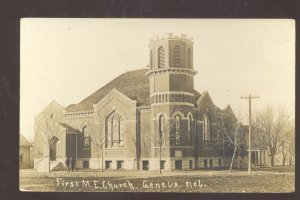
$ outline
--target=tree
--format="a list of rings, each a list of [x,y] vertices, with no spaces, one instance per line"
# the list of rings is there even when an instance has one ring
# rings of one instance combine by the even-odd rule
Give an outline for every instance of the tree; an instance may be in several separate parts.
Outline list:
[[[124,138],[126,133],[124,133],[125,129],[123,127],[123,121],[125,116],[121,116],[116,110],[109,109],[105,106],[95,112],[95,117],[93,122],[88,125],[91,129],[90,133],[91,137],[91,143],[98,147],[101,152],[101,173],[103,173],[104,165],[103,160],[104,162],[104,154],[105,148],[109,147],[116,148],[121,148],[125,146],[125,142]],[[132,146],[136,145],[131,138],[127,137],[126,144],[128,146]]]
[[[169,137],[169,135],[167,138],[166,134],[169,132],[170,134],[170,127],[172,127],[172,124],[170,119],[167,119],[167,116],[166,116],[162,114],[158,117],[158,120],[156,120],[152,123],[154,123],[154,131],[155,129],[154,135],[151,136],[151,143],[155,145],[153,146],[158,146],[159,148],[159,172],[161,175],[161,167],[162,169],[161,163],[162,159],[161,161],[162,146],[166,144]],[[158,131],[158,135],[157,133]]]
[[[178,109],[179,108],[175,106],[174,105],[170,111],[170,117],[166,114],[160,114],[157,119],[153,121],[154,125],[154,133],[151,137],[151,142],[154,146],[158,146],[159,150],[159,172],[161,175],[161,164],[162,160],[161,156],[162,152],[162,147],[165,145],[169,145],[171,140],[175,141],[175,144],[180,144],[184,141],[185,137],[182,133],[183,133],[184,129],[182,125],[182,119],[176,117],[181,115],[175,113]],[[171,117],[174,116],[174,119]]]
[[[223,137],[223,141],[221,141],[223,144],[226,143],[233,145],[233,152],[229,171],[232,172],[233,164],[234,160],[236,156],[237,149],[243,144],[244,144],[246,138],[243,130],[243,126],[242,123],[241,123],[236,120],[233,121],[229,120],[224,120],[224,118],[222,115],[221,119],[222,123],[221,127],[222,125],[221,131],[224,133],[222,134],[226,137]]]
[[[60,123],[62,122],[61,120],[61,116],[57,110],[51,110],[51,113],[50,111],[46,112],[42,112],[36,120],[35,123],[35,127],[37,131],[37,134],[38,142],[42,142],[46,147],[48,151],[48,155],[45,157],[48,157],[48,172],[52,171],[51,170],[50,168],[51,162],[51,161],[55,159],[56,158],[51,158],[55,155],[52,155],[52,151],[57,149],[56,148],[56,144],[60,137],[59,134],[59,129],[61,128]]]
[[[295,155],[295,129],[294,125],[290,120],[287,124],[286,138],[286,142],[282,145],[281,149],[283,161],[282,159],[282,164],[284,167],[288,158],[289,165],[291,165],[293,161],[293,159]]]
[[[259,112],[256,112],[253,121],[254,126],[256,130],[256,139],[261,146],[266,148],[271,159],[271,166],[274,167],[274,159],[276,154],[280,148],[287,142],[288,138],[288,132],[291,131],[288,126],[289,116],[286,111],[286,110],[282,108],[278,108],[276,111],[273,106],[267,106],[267,108]]]
[[[106,110],[98,110],[96,113],[96,121],[92,123],[89,124],[89,127],[91,127],[90,136],[91,134],[91,143],[92,143],[100,149],[101,153],[101,173],[103,173],[104,164],[103,162],[104,156],[104,152],[105,144],[107,140],[106,133],[105,135],[105,130],[106,118],[108,114]]]

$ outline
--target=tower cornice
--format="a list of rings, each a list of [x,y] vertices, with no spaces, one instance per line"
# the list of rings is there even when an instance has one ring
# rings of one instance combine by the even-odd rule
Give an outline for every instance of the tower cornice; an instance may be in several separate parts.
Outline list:
[[[186,68],[159,68],[161,69],[149,70],[150,71],[145,74],[145,75],[149,77],[158,75],[167,74],[165,73],[172,74],[186,74],[192,76],[192,77],[196,75],[197,73],[198,72],[192,69]]]
[[[154,37],[151,39],[150,40],[149,46],[153,43],[162,41],[171,40],[181,41],[185,41],[193,45],[194,44],[193,39],[192,37],[188,38],[186,34],[181,34],[180,36],[172,34],[173,33],[170,33],[166,34],[166,36],[158,36],[158,35]]]

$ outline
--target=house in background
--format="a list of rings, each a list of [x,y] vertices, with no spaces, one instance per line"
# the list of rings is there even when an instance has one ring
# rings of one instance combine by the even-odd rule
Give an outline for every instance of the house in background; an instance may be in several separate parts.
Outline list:
[[[32,162],[33,160],[33,156],[31,155],[33,147],[33,146],[21,133],[20,135],[19,152],[19,168],[22,169],[33,168],[33,164]]]

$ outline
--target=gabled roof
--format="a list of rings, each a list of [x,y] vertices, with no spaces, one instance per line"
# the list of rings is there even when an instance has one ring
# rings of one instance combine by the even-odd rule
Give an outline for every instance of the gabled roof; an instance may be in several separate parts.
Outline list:
[[[50,115],[51,113],[55,113],[56,114],[61,112],[65,112],[66,111],[64,107],[54,100],[52,100],[42,111],[35,116],[35,120],[38,120],[44,117],[46,113]]]
[[[76,104],[71,104],[69,105],[64,109],[69,110],[74,106],[76,106]]]
[[[76,105],[70,106],[66,108],[68,112],[72,112],[88,110],[93,110],[93,104],[97,103],[102,99],[114,88],[118,90],[133,100],[137,100],[139,105],[149,105],[149,81],[145,74],[149,69],[141,69],[127,72],[120,75],[98,90]]]
[[[199,95],[197,95],[198,98],[195,98],[198,103],[199,103],[205,99],[205,97],[208,97],[209,99],[213,104],[214,105],[215,105],[210,96],[208,92],[208,91],[205,90],[200,96],[200,93],[196,91]],[[195,96],[196,97],[196,93]]]
[[[30,142],[21,134],[20,135],[20,144],[19,142],[20,146],[32,146]]]
[[[223,110],[223,112],[229,115],[234,115],[234,113],[230,105],[227,105]]]
[[[216,112],[222,114],[224,112],[217,106],[215,106],[216,110]]]
[[[129,71],[120,75],[98,90],[77,104],[72,104],[65,108],[69,112],[74,112],[88,110],[93,110],[93,104],[98,103],[102,99],[114,88],[122,93],[131,99],[137,101],[137,106],[146,106],[150,105],[150,83],[149,78],[145,75],[148,71],[148,69],[141,69],[137,70]],[[198,99],[200,97],[200,93],[194,90],[195,99]]]

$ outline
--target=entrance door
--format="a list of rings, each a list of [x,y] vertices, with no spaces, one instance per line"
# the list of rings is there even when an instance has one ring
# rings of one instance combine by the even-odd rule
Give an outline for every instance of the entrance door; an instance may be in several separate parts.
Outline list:
[[[56,153],[57,155],[57,143],[59,139],[57,137],[53,137],[52,141],[51,139],[50,150],[49,148],[50,152],[50,161],[55,161],[57,156]]]
[[[50,161],[55,161],[56,159],[56,149],[50,149]]]
[[[77,144],[77,135],[73,133],[69,133],[68,131],[66,138],[66,155],[68,158],[71,157],[76,158],[77,150],[76,146]]]

